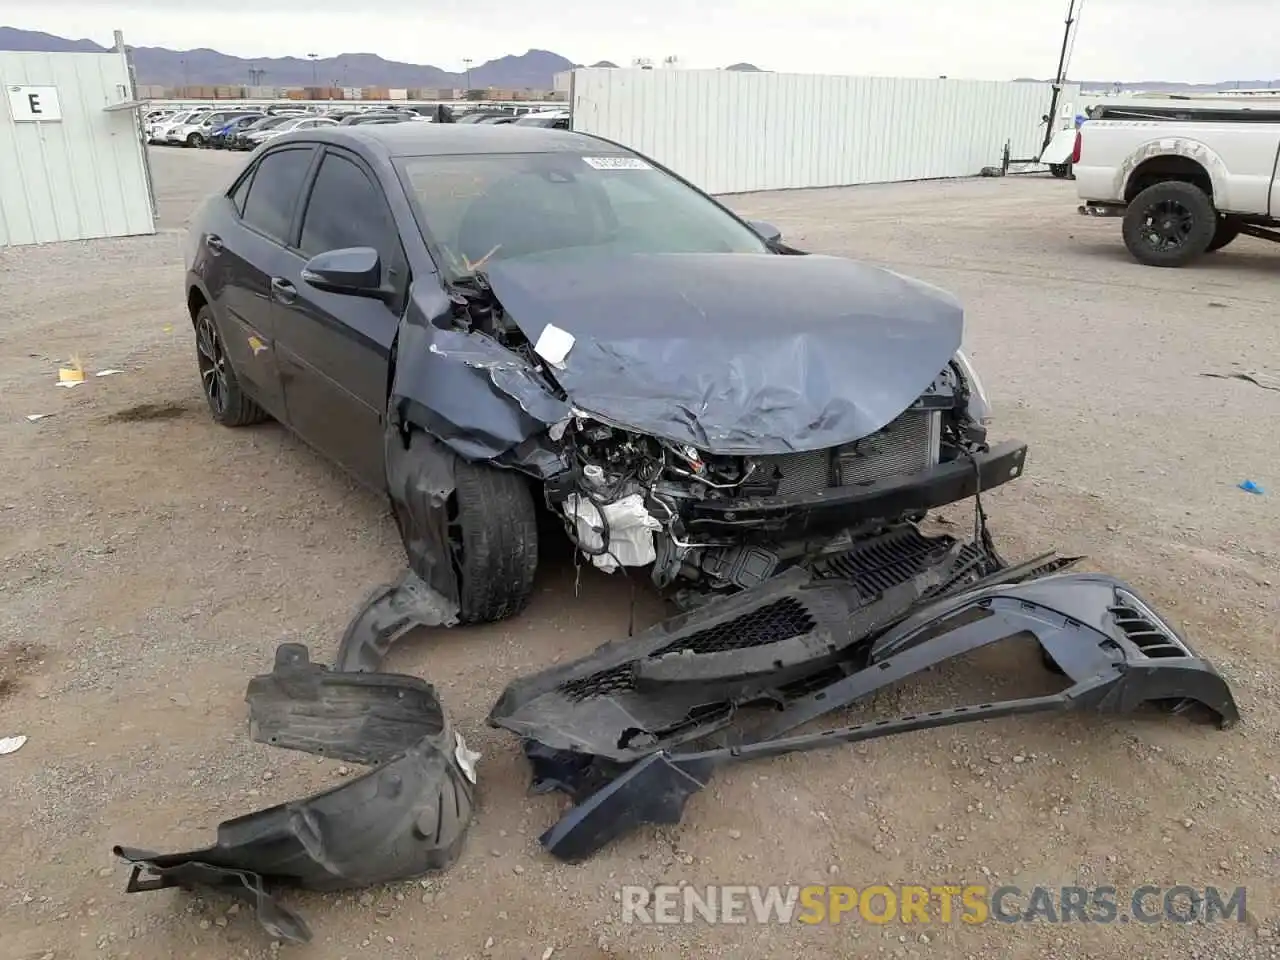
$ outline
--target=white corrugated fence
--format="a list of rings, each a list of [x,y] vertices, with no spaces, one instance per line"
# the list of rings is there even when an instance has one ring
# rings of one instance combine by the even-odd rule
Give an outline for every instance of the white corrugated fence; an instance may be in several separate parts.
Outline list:
[[[0,52],[0,246],[155,233],[152,205],[137,117],[134,109],[106,109],[130,102],[132,91],[125,54]]]
[[[652,157],[709,192],[726,193],[970,176],[987,166],[999,166],[1006,141],[1015,159],[1038,156],[1052,91],[1047,83],[831,76],[720,71],[585,68],[572,71],[573,129],[610,138]],[[1072,115],[1079,88],[1069,85],[1060,97],[1059,117]],[[1059,119],[1054,127],[1069,125],[1069,120]]]

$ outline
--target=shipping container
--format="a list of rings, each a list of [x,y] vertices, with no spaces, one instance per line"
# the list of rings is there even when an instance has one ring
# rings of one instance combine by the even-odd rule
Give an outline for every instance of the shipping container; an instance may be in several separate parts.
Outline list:
[[[391,88],[388,92],[388,99],[399,101],[408,99],[408,93],[407,89]]]
[[[342,89],[342,95],[344,100],[349,100],[353,101],[358,100],[363,100],[362,88],[348,87]]]

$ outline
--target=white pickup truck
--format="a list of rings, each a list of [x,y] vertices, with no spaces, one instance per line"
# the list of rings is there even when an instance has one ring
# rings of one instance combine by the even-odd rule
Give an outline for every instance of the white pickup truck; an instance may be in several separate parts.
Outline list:
[[[1123,217],[1123,239],[1132,256],[1144,265],[1179,267],[1208,252],[1220,249],[1242,234],[1280,242],[1280,187],[1276,166],[1280,156],[1280,111],[1215,110],[1191,114],[1185,109],[1166,108],[1143,112],[1146,119],[1132,118],[1137,111],[1130,109],[1121,117],[1088,120],[1078,131],[1072,162],[1082,214]]]

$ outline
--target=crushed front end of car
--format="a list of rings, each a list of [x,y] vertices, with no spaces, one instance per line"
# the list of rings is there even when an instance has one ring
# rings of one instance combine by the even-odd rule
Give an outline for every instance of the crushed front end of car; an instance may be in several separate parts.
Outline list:
[[[563,516],[575,545],[603,570],[652,564],[652,579],[660,588],[690,589],[684,600],[756,586],[797,563],[834,564],[855,543],[899,521],[990,490],[1022,475],[1028,448],[1019,441],[988,445],[984,420],[974,416],[975,394],[962,353],[957,355],[914,403],[872,434],[828,448],[780,454],[724,455],[605,423],[587,414],[574,415],[562,433],[568,469],[545,484],[547,502]]]
[[[798,563],[831,562],[855,542],[891,524],[981,493],[1021,476],[1028,450],[1023,442],[988,443],[989,400],[962,346],[963,314],[958,302],[940,290],[880,268],[832,257],[678,254],[493,264],[488,280],[502,308],[532,348],[533,358],[572,409],[549,433],[561,448],[565,469],[545,482],[546,503],[564,519],[570,538],[601,569],[651,566],[654,583],[691,602],[753,586]]]

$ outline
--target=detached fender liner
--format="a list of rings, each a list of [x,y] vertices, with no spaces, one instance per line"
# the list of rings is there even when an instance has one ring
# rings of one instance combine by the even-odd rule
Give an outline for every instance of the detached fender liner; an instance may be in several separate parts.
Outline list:
[[[274,899],[267,889],[274,884],[328,892],[412,878],[450,866],[460,854],[473,813],[476,757],[451,727],[431,685],[415,677],[374,673],[342,674],[310,662],[305,646],[289,643],[278,648],[274,673],[252,679],[247,693],[253,739],[311,753],[380,765],[369,773],[315,795],[241,816],[218,825],[215,844],[188,852],[166,854],[118,845],[113,852],[134,867],[126,892],[179,887],[207,887],[227,892],[252,905],[262,926],[276,938],[303,943],[312,936],[303,920]]]

